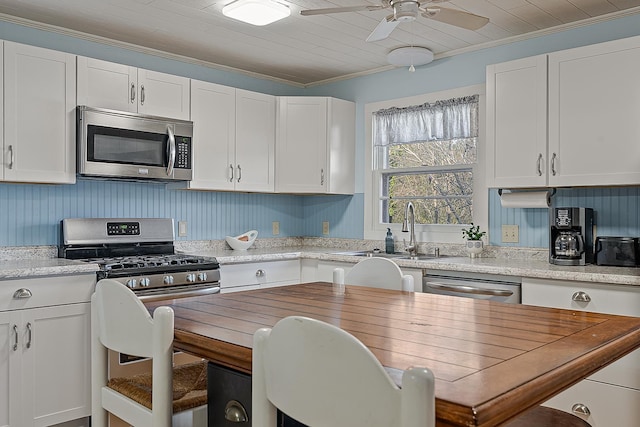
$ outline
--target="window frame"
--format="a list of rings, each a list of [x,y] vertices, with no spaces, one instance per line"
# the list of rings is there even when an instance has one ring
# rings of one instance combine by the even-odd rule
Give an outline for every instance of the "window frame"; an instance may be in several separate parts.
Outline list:
[[[379,240],[383,238],[387,228],[391,228],[397,239],[407,238],[401,231],[401,224],[383,224],[377,220],[382,217],[380,210],[381,181],[380,177],[381,173],[375,169],[373,154],[374,150],[372,136],[372,113],[379,110],[394,107],[402,108],[429,102],[474,95],[479,94],[478,115],[479,124],[476,152],[477,156],[477,162],[473,167],[474,182],[473,187],[473,222],[488,232],[488,189],[486,183],[485,150],[485,110],[486,97],[484,84],[475,85],[390,100],[368,103],[364,105],[365,137],[365,166],[364,209],[364,238],[370,240]],[[466,225],[430,225],[416,224],[415,230],[417,242],[424,243],[432,242],[447,243],[464,243],[461,231]],[[484,238],[489,241],[489,235]]]

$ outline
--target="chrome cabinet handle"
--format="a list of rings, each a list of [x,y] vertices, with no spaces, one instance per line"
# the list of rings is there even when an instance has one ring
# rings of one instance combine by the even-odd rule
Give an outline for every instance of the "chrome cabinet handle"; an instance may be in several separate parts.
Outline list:
[[[13,147],[12,145],[9,145],[8,149],[9,151],[9,166],[8,164],[9,169],[12,169],[15,161],[15,159]]]
[[[541,153],[540,153],[537,160],[537,170],[538,176],[542,176],[542,170],[541,166],[542,162],[542,158],[543,158]]]
[[[242,170],[240,165],[238,163],[237,167],[238,171],[238,175],[237,182],[239,183],[241,180],[242,174]]]
[[[175,137],[173,132],[170,127],[167,127],[168,142],[169,158],[166,172],[169,177],[173,172],[174,165],[176,154],[176,150]]]
[[[229,181],[229,182],[233,182],[234,178],[234,169],[232,164],[230,164],[229,167],[230,167],[231,175]]]
[[[572,406],[572,412],[579,415],[588,416],[591,414],[589,408],[585,405],[581,403],[577,403]]]
[[[502,296],[507,297],[513,295],[512,291],[501,289],[479,288],[470,286],[460,285],[453,285],[434,282],[427,282],[426,284],[427,288],[437,290],[479,295]]]
[[[17,351],[18,347],[18,330],[17,325],[14,324],[12,328],[13,329],[14,337],[15,338],[13,348],[12,346],[13,351]]]
[[[143,105],[144,105],[145,99],[145,92],[144,85],[140,85],[140,92],[141,90],[140,99],[140,104]]]
[[[556,153],[553,153],[551,163],[551,167],[552,175],[555,176],[556,174],[555,162],[556,160]]]
[[[256,272],[256,277],[264,277],[266,274],[264,270],[260,269],[259,268]]]
[[[32,292],[29,289],[25,288],[20,288],[14,292],[13,297],[15,299],[27,299],[33,296]]]
[[[31,347],[32,337],[32,325],[29,321],[26,326],[28,334],[28,340],[26,344],[26,347],[29,348]]]
[[[572,296],[572,300],[578,302],[590,302],[591,300],[590,296],[586,293],[582,291],[576,291]]]
[[[324,185],[325,176],[324,175],[324,170],[322,167],[321,172],[321,176],[320,185]]]
[[[130,102],[133,103],[135,102],[136,92],[135,88],[135,84],[133,83],[131,83],[130,96]]]
[[[231,400],[226,404],[225,411],[225,420],[236,423],[242,423],[247,422],[249,418],[245,409],[241,403],[235,400]]]

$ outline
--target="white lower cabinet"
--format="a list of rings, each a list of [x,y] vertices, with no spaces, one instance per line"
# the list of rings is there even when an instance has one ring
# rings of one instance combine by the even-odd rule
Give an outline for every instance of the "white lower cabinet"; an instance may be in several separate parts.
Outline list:
[[[0,307],[0,379],[0,426],[20,427],[25,426],[50,426],[90,416],[90,298],[95,282],[95,274],[80,276],[0,281],[0,297],[3,303]],[[22,294],[25,298],[18,298],[16,292]],[[66,298],[67,303],[61,303]]]
[[[225,293],[281,286],[300,283],[300,260],[283,260],[279,261],[253,262],[248,263],[221,265],[220,270],[221,277],[220,281],[221,293]]]
[[[640,350],[636,350],[546,402],[545,405],[576,414],[589,422],[594,427],[635,427],[640,425]],[[634,316],[640,316],[640,289],[628,286],[580,282],[570,282],[522,278],[522,302],[525,304],[585,311]],[[579,413],[580,407],[587,407],[589,415]]]

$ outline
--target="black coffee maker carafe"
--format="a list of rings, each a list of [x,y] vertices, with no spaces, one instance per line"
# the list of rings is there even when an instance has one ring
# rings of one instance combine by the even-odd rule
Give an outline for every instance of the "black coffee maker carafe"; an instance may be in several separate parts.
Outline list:
[[[552,212],[549,247],[550,249],[549,262],[553,264],[562,265],[584,265],[593,263],[594,259],[593,246],[594,222],[594,213],[592,209],[588,208],[555,208]]]

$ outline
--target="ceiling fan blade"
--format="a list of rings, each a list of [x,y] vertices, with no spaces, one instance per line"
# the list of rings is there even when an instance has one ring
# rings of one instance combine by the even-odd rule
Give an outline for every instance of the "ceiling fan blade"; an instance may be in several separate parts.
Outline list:
[[[380,5],[358,5],[360,6],[342,7],[333,8],[315,9],[301,10],[300,13],[301,15],[306,16],[326,14],[338,13],[360,11],[373,11],[383,9],[388,6]]]
[[[389,15],[380,22],[373,31],[367,38],[366,41],[369,42],[379,41],[387,38],[399,23],[399,21],[393,19],[393,15]]]
[[[488,18],[463,11],[453,9],[438,7],[426,7],[421,15],[427,18],[452,25],[462,28],[472,30],[476,30],[484,26],[489,22]]]

